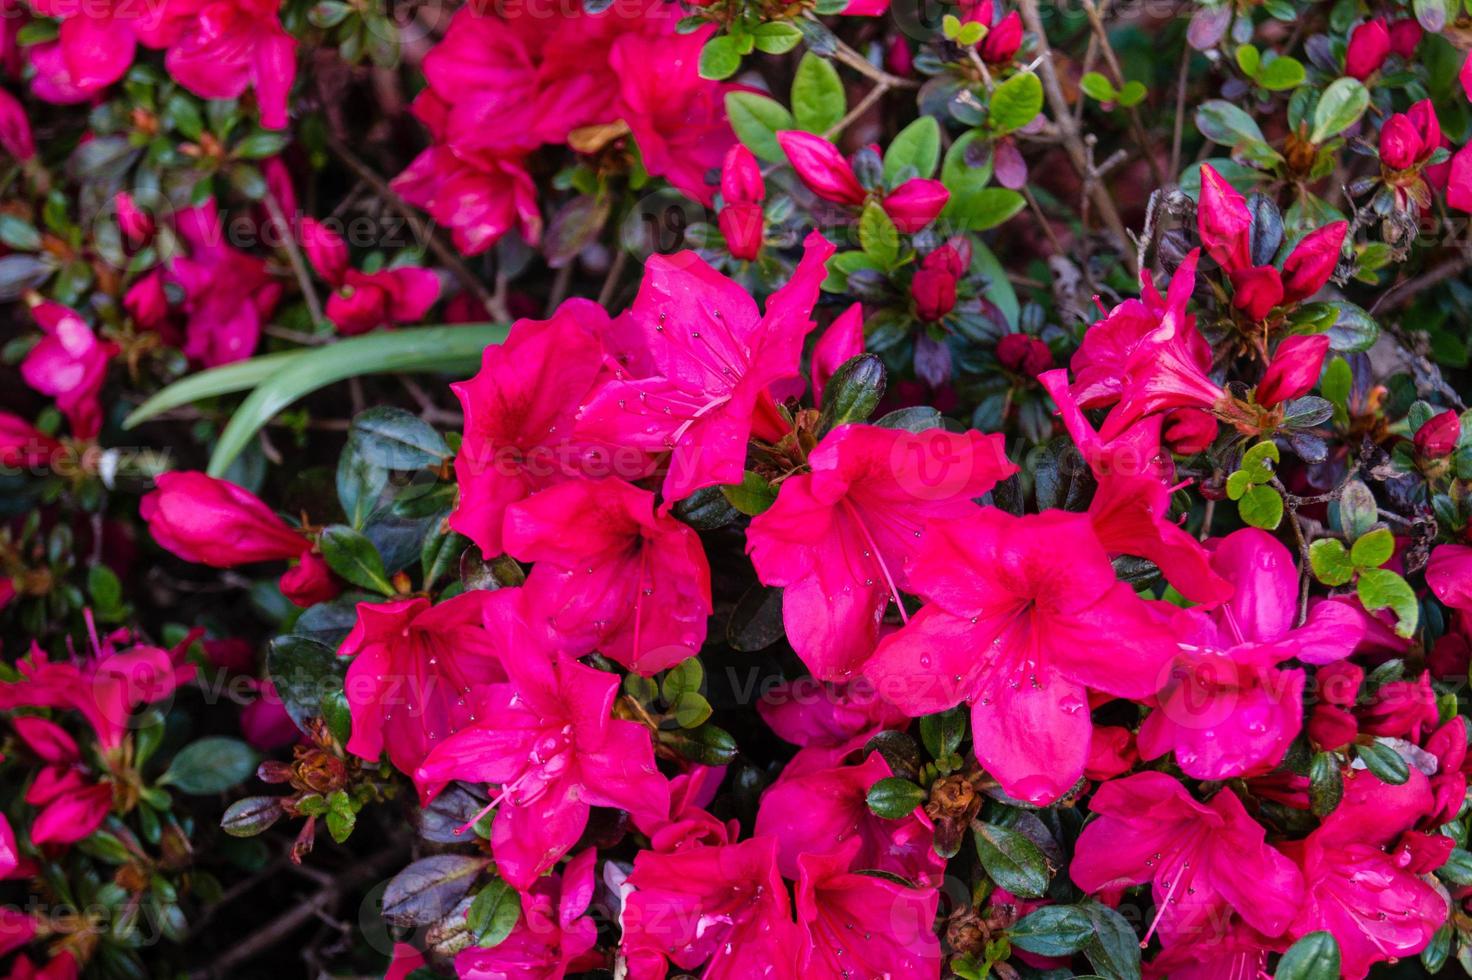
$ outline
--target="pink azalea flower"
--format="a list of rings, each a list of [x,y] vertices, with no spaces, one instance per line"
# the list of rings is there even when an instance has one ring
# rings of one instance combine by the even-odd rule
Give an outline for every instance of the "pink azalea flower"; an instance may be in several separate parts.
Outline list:
[[[747,292],[690,252],[651,257],[631,312],[638,361],[653,373],[633,378],[621,370],[608,379],[588,398],[578,416],[577,432],[616,445],[632,446],[654,453],[673,452],[663,484],[662,512],[700,487],[741,482],[753,421],[771,383],[797,373],[804,338],[814,325],[811,314],[833,245],[815,231],[806,238],[804,255],[787,284],[769,298],[763,315]]]
[[[854,303],[836,318],[825,330],[814,346],[811,359],[811,382],[814,403],[821,406],[823,393],[827,383],[840,366],[865,351],[862,304]]]
[[[665,177],[672,185],[708,207],[713,203],[715,188],[707,182],[707,174],[718,167],[736,139],[725,114],[724,96],[739,87],[700,78],[698,68],[700,52],[712,30],[667,37],[627,34],[613,43],[608,63],[619,79],[619,102],[616,110],[632,133],[649,174]]]
[[[101,429],[102,413],[99,396],[111,359],[119,350],[115,343],[99,340],[91,328],[76,311],[55,302],[43,301],[32,308],[32,315],[45,335],[27,354],[21,365],[22,377],[30,387],[55,399],[58,408],[67,419],[75,438],[94,439]]]
[[[940,894],[933,886],[919,889],[876,876],[857,873],[868,868],[861,857],[859,842],[849,839],[831,853],[807,853],[798,858],[800,873],[795,896],[795,910],[812,950],[808,969],[823,977],[849,977],[940,978],[942,953],[933,925]]]
[[[762,796],[753,833],[778,841],[778,868],[786,878],[798,879],[800,856],[834,854],[850,842],[855,842],[850,856],[853,867],[891,872],[923,885],[938,883],[946,863],[933,849],[934,827],[921,809],[895,821],[876,816],[867,804],[867,792],[879,780],[894,775],[888,764],[876,751],[859,764],[794,772],[791,764]]]
[[[563,303],[548,321],[520,320],[513,324],[504,344],[486,347],[480,371],[471,379],[452,386],[465,412],[464,441],[454,463],[461,499],[450,519],[451,527],[473,540],[487,556],[503,553],[502,529],[507,507],[539,490],[579,474],[601,475],[593,465],[591,443],[574,439],[574,420],[579,402],[589,391],[603,368],[604,356],[598,337],[610,330],[607,313],[594,302],[576,299]],[[642,472],[627,472],[621,465],[619,473],[636,479]]]
[[[103,0],[97,3],[77,4],[59,0],[28,0],[31,9],[38,16],[60,18],[61,26],[56,40],[54,69],[65,81],[61,84],[81,96],[77,99],[51,100],[45,85],[37,90],[37,95],[50,101],[82,101],[121,78],[132,63],[140,34],[147,39],[160,23],[158,9],[147,5],[136,5],[119,0]]]
[[[718,223],[722,234],[733,257],[748,261],[755,259],[759,253],[763,242],[764,215],[761,203],[765,197],[765,187],[756,158],[747,148],[738,143],[731,146],[722,163],[720,187],[724,205],[718,214]]]
[[[25,794],[24,801],[39,811],[29,826],[31,843],[66,845],[84,839],[100,826],[112,809],[112,789],[109,784],[96,782],[84,769],[78,744],[59,725],[38,717],[23,716],[12,719],[12,723],[22,742],[48,766],[38,772]]]
[[[206,99],[235,99],[254,87],[259,107],[261,125],[268,129],[284,129],[287,124],[287,100],[296,75],[296,41],[285,31],[279,19],[280,0],[167,0],[162,23],[148,44],[169,47],[164,62],[171,76],[192,93]]]
[[[466,255],[475,255],[491,247],[514,228],[528,244],[535,245],[540,241],[543,224],[533,180],[520,159],[489,154],[461,155],[444,146],[432,146],[421,153],[390,185],[407,201],[426,210],[436,221],[450,228],[455,246]],[[427,91],[415,102],[414,111],[433,132],[436,104],[426,99]]]
[[[651,849],[661,853],[672,853],[699,846],[720,846],[733,842],[739,836],[740,824],[735,819],[724,824],[704,809],[711,803],[726,773],[726,767],[695,766],[669,780],[670,802],[669,812],[653,818],[647,814],[635,815],[636,827],[649,838]]]
[[[809,948],[802,930],[793,921],[787,890],[777,869],[777,841],[757,837],[734,845],[694,847],[671,855],[644,850],[636,855],[623,912],[623,950],[629,961],[631,980],[656,980],[666,975],[665,958],[687,972],[708,963],[701,975],[706,980],[800,980]]]
[[[649,677],[697,654],[705,640],[707,619],[711,613],[710,570],[699,536],[686,524],[655,511],[654,495],[617,478],[598,481],[573,480],[537,493],[507,508],[502,540],[509,555],[536,563],[526,584],[529,615],[546,621],[572,656],[596,648],[629,669]]]
[[[1286,547],[1263,531],[1248,527],[1214,543],[1211,565],[1234,589],[1230,599],[1208,612],[1201,609],[1176,610],[1171,621],[1181,650],[1177,666],[1158,698],[1160,706],[1147,717],[1137,737],[1142,758],[1155,758],[1174,748],[1180,769],[1193,777],[1215,780],[1253,774],[1277,765],[1302,726],[1303,670],[1277,668],[1278,662],[1295,658],[1309,664],[1327,664],[1352,654],[1364,631],[1358,618],[1340,603],[1321,603],[1302,627],[1295,629],[1299,574]]]
[[[851,165],[832,143],[820,136],[798,130],[777,132],[777,139],[799,178],[817,196],[830,202],[851,206],[861,206],[870,195],[859,182]],[[948,192],[940,181],[922,178],[914,178],[878,198],[884,210],[902,233],[911,234],[922,229],[938,216],[948,200]]]
[[[386,324],[414,322],[422,318],[439,298],[440,278],[431,270],[413,266],[401,266],[368,273],[348,267],[346,243],[333,231],[308,217],[303,221],[302,236],[304,249],[315,270],[335,290],[326,305],[325,314],[343,336],[361,334]]]
[[[1086,892],[1151,882],[1157,913],[1146,939],[1158,928],[1166,946],[1195,942],[1199,933],[1213,928],[1212,918],[1229,906],[1253,927],[1268,936],[1281,935],[1293,920],[1303,896],[1304,882],[1294,863],[1265,842],[1265,829],[1248,815],[1234,792],[1223,788],[1206,804],[1195,802],[1180,783],[1161,772],[1144,772],[1103,784],[1090,800],[1089,808],[1096,816],[1081,833],[1069,872],[1075,883]]]
[[[249,357],[255,352],[263,323],[273,313],[283,288],[268,272],[265,261],[235,249],[230,244],[213,200],[204,205],[179,212],[175,219],[177,232],[187,247],[188,256],[172,258],[167,265],[167,278],[184,293],[183,308],[187,317],[184,353],[192,360],[209,368]]]
[[[1447,605],[1465,612],[1472,612],[1472,547],[1450,544],[1445,544],[1433,550],[1425,572],[1427,583],[1438,598]]]
[[[1358,25],[1350,34],[1346,48],[1345,75],[1363,81],[1380,69],[1391,51],[1391,38],[1387,21],[1382,18],[1375,18]]]
[[[669,785],[655,767],[650,732],[642,725],[608,716],[619,688],[619,676],[589,668],[561,655],[550,655],[526,623],[522,589],[495,591],[488,602],[487,619],[502,636],[516,636],[516,655],[501,658],[509,681],[489,686],[479,700],[475,721],[438,744],[413,775],[424,799],[432,798],[451,779],[493,785],[493,800],[484,812],[497,809],[491,840],[499,873],[513,886],[524,891],[573,847],[586,825],[591,805],[656,815],[669,812]]]
[[[925,522],[964,518],[975,510],[974,500],[1017,470],[1006,458],[1001,437],[930,430],[918,433],[853,423],[830,431],[809,455],[810,471],[786,478],[772,507],[751,520],[747,548],[762,583],[783,588],[783,619],[793,648],[817,678],[836,681],[851,678],[875,648],[883,615],[892,600],[905,617],[899,591],[906,562],[918,552]]]
[[[1154,621],[1150,607],[1118,579],[1086,516],[1054,511],[1018,518],[988,507],[970,517],[930,524],[906,576],[913,590],[930,602],[897,633],[885,639],[864,669],[882,695],[916,717],[971,701],[976,757],[1010,796],[1039,805],[1054,801],[1072,787],[1083,774],[1092,728],[1086,688],[1143,699],[1157,691],[1175,647]]]
[[[35,157],[36,151],[30,123],[24,107],[18,99],[6,89],[0,89],[0,147],[19,163],[27,163]]]
[[[877,695],[868,680],[861,676],[844,685],[833,685],[808,677],[771,686],[765,690],[756,705],[757,712],[778,737],[796,746],[833,749],[842,757],[866,744],[872,736],[880,731],[907,727],[908,716]]]
[[[474,721],[479,688],[506,680],[500,658],[520,636],[493,629],[505,621],[489,616],[493,592],[473,589],[433,606],[424,597],[382,603],[358,603],[356,623],[338,651],[340,655],[352,657],[344,685],[352,716],[352,733],[347,750],[375,763],[386,749],[395,768],[412,775],[437,743]]]
[[[980,47],[981,57],[989,64],[997,65],[1010,63],[1021,46],[1023,35],[1023,26],[1020,13],[1016,11],[1010,11],[996,25],[992,26],[984,38]]]
[[[0,466],[15,468],[47,467],[63,447],[58,440],[46,435],[25,419],[7,412],[0,412]]]
[[[597,925],[586,913],[594,893],[596,850],[590,848],[573,857],[559,875],[541,877],[521,897],[521,914],[510,934],[493,948],[468,947],[455,955],[455,970],[459,980],[504,980],[513,976],[527,980],[560,980],[569,974],[599,967],[604,959],[592,949],[597,943]]]
[[[1447,409],[1428,420],[1416,430],[1413,441],[1417,451],[1423,458],[1436,459],[1450,455],[1456,448],[1461,438],[1461,423],[1459,413],[1454,409]]]
[[[149,526],[150,536],[165,549],[184,560],[222,569],[248,563],[296,558],[312,546],[300,532],[290,527],[254,494],[230,482],[195,471],[166,472],[156,477],[157,488],[140,501],[140,514]]]
[[[1285,850],[1300,864],[1307,887],[1305,899],[1287,934],[1293,938],[1321,929],[1331,932],[1339,943],[1342,974],[1348,980],[1361,980],[1374,963],[1414,956],[1427,946],[1437,928],[1447,919],[1448,905],[1445,894],[1399,864],[1385,849],[1411,828],[1433,807],[1428,779],[1412,765],[1407,782],[1395,787],[1383,783],[1367,771],[1352,770],[1344,775],[1344,797],[1339,805],[1306,840],[1285,845]]]

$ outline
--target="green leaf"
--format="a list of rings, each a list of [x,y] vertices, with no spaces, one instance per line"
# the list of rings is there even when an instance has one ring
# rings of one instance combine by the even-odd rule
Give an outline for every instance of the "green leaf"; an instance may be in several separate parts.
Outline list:
[[[1445,864],[1436,873],[1438,877],[1455,885],[1462,886],[1472,885],[1472,854],[1463,848],[1454,848],[1450,853]]]
[[[788,110],[772,98],[755,92],[730,92],[724,97],[729,122],[738,139],[759,158],[772,163],[785,163],[786,157],[775,137],[776,132],[796,128],[797,124]]]
[[[452,455],[442,436],[427,422],[407,410],[389,406],[378,406],[366,410],[353,417],[351,435],[364,457],[373,464],[390,470],[407,471],[438,464]]]
[[[954,753],[960,745],[966,730],[966,715],[962,710],[954,708],[949,710],[928,715],[921,718],[919,726],[923,743],[934,759],[941,759]]]
[[[363,588],[376,590],[387,596],[394,596],[397,592],[388,580],[381,557],[373,544],[366,536],[350,527],[338,524],[329,526],[322,531],[319,542],[321,553],[333,571],[349,582]]]
[[[1215,143],[1229,147],[1235,147],[1250,142],[1266,143],[1265,137],[1255,120],[1245,111],[1233,103],[1218,99],[1203,102],[1196,111],[1196,124],[1203,136]]]
[[[1395,545],[1394,536],[1388,529],[1382,527],[1370,531],[1358,538],[1353,544],[1350,554],[1350,559],[1354,566],[1361,569],[1369,569],[1378,568],[1393,556]]]
[[[1021,72],[1007,79],[992,91],[988,113],[988,127],[998,134],[1010,133],[1024,126],[1033,120],[1043,108],[1043,86],[1035,73]]]
[[[947,206],[947,217],[963,229],[969,231],[983,231],[1001,225],[1026,207],[1026,199],[1020,192],[1000,187],[982,187],[964,189],[954,194]]]
[[[877,201],[871,201],[865,207],[859,219],[859,241],[864,253],[885,268],[891,268],[898,259],[899,245],[899,233],[893,222]]]
[[[1011,944],[1033,953],[1046,956],[1069,956],[1083,949],[1094,936],[1094,922],[1085,910],[1076,906],[1062,905],[1050,905],[1036,910],[1018,922],[1009,932]]]
[[[1239,514],[1248,525],[1268,530],[1276,529],[1281,521],[1284,508],[1282,497],[1274,488],[1264,485],[1254,485],[1245,492],[1239,502]]]
[[[1395,631],[1399,636],[1407,638],[1414,634],[1419,618],[1419,606],[1414,592],[1404,578],[1390,569],[1371,568],[1361,570],[1356,586],[1357,594],[1363,606],[1371,612],[1390,607],[1398,619]]]
[[[1141,952],[1135,931],[1121,913],[1099,902],[1086,902],[1080,906],[1090,918],[1094,928],[1094,935],[1084,948],[1085,954],[1100,976],[1112,980],[1139,980],[1141,973]]]
[[[1256,73],[1256,83],[1271,91],[1282,91],[1295,88],[1304,82],[1306,75],[1304,67],[1301,63],[1292,57],[1280,56],[1262,66],[1261,70]]]
[[[267,663],[268,673],[288,714],[301,730],[307,731],[309,719],[322,717],[324,699],[342,691],[348,660],[339,657],[334,649],[309,637],[289,633],[272,640],[268,649]]]
[[[1274,980],[1337,980],[1340,974],[1341,953],[1337,942],[1331,933],[1324,930],[1307,934],[1294,943],[1283,955],[1274,974]]]
[[[285,365],[308,353],[308,350],[294,350],[269,354],[189,375],[161,390],[133,411],[123,422],[123,429],[130,429],[164,412],[208,398],[251,389],[281,371]]]
[[[1118,93],[1111,82],[1102,74],[1094,70],[1083,75],[1079,84],[1081,89],[1092,98],[1100,102],[1114,102],[1118,97]]]
[[[1119,91],[1117,102],[1125,108],[1130,108],[1139,104],[1148,94],[1148,89],[1144,83],[1134,80],[1125,83]]]
[[[762,513],[770,507],[776,498],[776,492],[765,478],[752,471],[746,471],[741,484],[727,485],[721,488],[723,493],[732,506],[742,513],[752,517]]]
[[[1368,770],[1383,782],[1392,785],[1400,785],[1406,783],[1409,777],[1409,767],[1407,762],[1393,746],[1377,739],[1371,743],[1357,747],[1358,758],[1363,762]]]
[[[157,781],[157,785],[172,785],[188,795],[211,795],[227,791],[243,782],[254,772],[259,761],[259,755],[242,740],[228,737],[212,736],[197,740],[184,748],[173,760],[168,769]]]
[[[232,155],[237,158],[254,160],[272,157],[281,153],[289,143],[289,138],[280,132],[255,132],[244,138],[232,148]]]
[[[900,819],[906,817],[925,802],[927,795],[925,790],[911,781],[897,777],[886,777],[876,782],[868,791],[867,802],[870,810],[879,816],[888,819]]]
[[[773,54],[783,54],[793,49],[802,41],[803,33],[791,23],[776,21],[759,25],[752,32],[756,48],[764,53]]]
[[[1337,808],[1343,796],[1343,779],[1338,759],[1332,752],[1320,752],[1315,754],[1310,764],[1309,777],[1309,799],[1312,812],[1319,817],[1326,816]]]
[[[521,914],[520,896],[514,888],[500,878],[496,878],[478,893],[467,912],[467,924],[474,939],[474,945],[481,948],[494,948],[506,939],[515,926]]]
[[[712,707],[703,695],[696,692],[685,692],[679,696],[671,706],[671,712],[680,728],[685,729],[694,729],[704,724],[712,716]]]
[[[1344,545],[1338,539],[1326,538],[1314,541],[1310,546],[1309,551],[1310,564],[1316,578],[1322,583],[1331,587],[1343,585],[1350,581],[1354,572],[1354,566]]]
[[[736,758],[738,746],[733,737],[723,729],[708,723],[692,730],[662,731],[657,735],[660,742],[672,748],[684,758],[704,765],[715,766],[728,765]]]
[[[1245,474],[1248,481],[1255,484],[1268,482],[1273,478],[1275,465],[1281,461],[1280,451],[1274,442],[1267,440],[1256,444],[1244,453],[1240,469]]]
[[[331,837],[335,842],[340,844],[349,839],[356,823],[356,814],[351,812],[333,811],[325,815],[325,822]]]
[[[704,669],[698,657],[692,657],[671,668],[666,674],[661,685],[661,693],[666,703],[674,703],[685,693],[699,693],[704,682]]]
[[[1340,526],[1351,541],[1370,530],[1378,520],[1378,508],[1372,492],[1362,481],[1355,479],[1347,482],[1341,492],[1338,504]]]
[[[1341,132],[1357,121],[1369,106],[1370,96],[1364,84],[1353,78],[1343,77],[1330,84],[1321,96],[1314,112],[1310,140],[1315,143],[1322,143]]]
[[[892,186],[897,182],[900,174],[906,167],[912,167],[920,178],[932,178],[940,159],[941,138],[939,125],[934,116],[924,115],[919,117],[899,132],[891,142],[883,157],[885,182]]]
[[[1353,373],[1344,357],[1336,356],[1330,360],[1321,379],[1320,390],[1323,397],[1342,410],[1346,408],[1353,383]]]
[[[877,407],[884,394],[886,377],[882,360],[875,354],[860,354],[843,363],[834,373],[824,388],[819,432],[825,432],[839,425],[867,420]]]
[[[742,55],[736,39],[729,35],[718,35],[709,39],[701,51],[698,70],[701,77],[710,80],[722,80],[734,74],[740,67]]]
[[[978,822],[973,829],[976,849],[983,868],[996,884],[1019,896],[1033,898],[1040,897],[1047,891],[1050,875],[1046,857],[1033,841],[1017,831],[987,823]]]
[[[811,133],[824,134],[842,119],[846,110],[846,97],[841,79],[831,62],[809,51],[803,57],[795,74],[791,92],[792,111],[798,127]]]
[[[1256,78],[1261,64],[1261,54],[1255,47],[1249,44],[1243,44],[1236,49],[1235,58],[1240,69],[1250,79]]]

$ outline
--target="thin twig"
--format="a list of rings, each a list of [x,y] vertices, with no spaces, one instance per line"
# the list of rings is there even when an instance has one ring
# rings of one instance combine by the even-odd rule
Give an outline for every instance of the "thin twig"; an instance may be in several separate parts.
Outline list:
[[[890,88],[914,89],[919,87],[919,83],[913,80],[893,75],[875,66],[851,47],[841,40],[837,40],[837,46],[834,56],[835,60],[857,71],[877,83],[883,84]]]
[[[825,139],[832,140],[866,112],[891,89],[886,82],[878,82],[855,107],[823,134]]]
[[[1173,182],[1178,176],[1183,135],[1186,93],[1190,62],[1193,51],[1189,44],[1185,44],[1177,80],[1176,108],[1173,129],[1169,172]]]
[[[314,325],[322,323],[325,319],[323,309],[314,287],[309,270],[300,250],[291,224],[269,187],[264,194],[264,203],[273,223],[276,227],[301,292],[310,313]]]
[[[628,253],[626,249],[620,246],[616,248],[615,255],[598,296],[597,302],[606,308],[612,300],[627,263]]]
[[[1126,78],[1114,51],[1098,8],[1092,0],[1082,0],[1082,4],[1098,43],[1100,53],[1114,78],[1114,85],[1121,90],[1126,83]],[[1168,182],[1153,151],[1136,106],[1128,106],[1126,110],[1133,134],[1149,167],[1156,186],[1163,186]]]

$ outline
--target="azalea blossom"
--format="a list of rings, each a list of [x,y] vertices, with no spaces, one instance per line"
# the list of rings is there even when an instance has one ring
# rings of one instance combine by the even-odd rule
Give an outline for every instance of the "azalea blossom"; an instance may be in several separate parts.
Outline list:
[[[762,583],[783,587],[783,620],[794,649],[820,680],[850,679],[874,649],[883,615],[892,601],[905,617],[900,591],[906,563],[917,551],[926,522],[967,517],[976,508],[972,501],[1017,470],[1004,454],[1001,437],[928,430],[918,433],[855,424],[837,427],[809,455],[810,471],[784,479],[774,505],[752,520],[747,547]]]
[[[30,387],[55,399],[58,408],[67,419],[73,436],[80,439],[96,438],[103,420],[99,395],[111,360],[118,352],[117,344],[100,339],[76,311],[57,303],[46,301],[32,307],[32,316],[45,335],[27,354],[21,365],[21,375]]]
[[[662,488],[662,512],[701,487],[742,482],[747,445],[759,407],[771,397],[765,389],[773,382],[797,373],[804,338],[814,325],[811,314],[833,245],[814,231],[804,242],[804,256],[788,282],[768,299],[764,314],[747,292],[690,252],[650,258],[630,318],[636,361],[651,373],[636,376],[620,368],[589,396],[578,413],[577,434],[602,441],[671,455]]]
[[[587,822],[591,805],[613,807],[636,813],[668,813],[669,785],[655,767],[650,731],[638,723],[609,718],[619,685],[617,676],[589,668],[563,655],[551,653],[528,625],[521,589],[506,589],[493,592],[484,610],[489,630],[506,639],[517,655],[501,657],[508,681],[487,686],[476,707],[475,720],[438,744],[413,774],[422,797],[427,803],[451,780],[491,784],[493,797],[485,812],[496,811],[491,838],[499,872],[512,885],[524,891],[573,847]]]
[[[184,352],[190,359],[208,367],[229,363],[254,354],[264,322],[271,316],[282,293],[282,285],[268,273],[265,261],[230,246],[220,215],[212,198],[207,204],[179,212],[175,217],[176,230],[188,253],[168,260],[165,279],[184,293],[182,308],[186,319]]]
[[[501,980],[512,976],[549,980],[560,980],[569,974],[599,967],[604,958],[592,950],[597,942],[596,924],[586,913],[594,893],[596,850],[589,848],[572,857],[559,874],[540,878],[520,897],[521,913],[510,934],[492,948],[468,947],[455,955],[455,971],[460,980]]]
[[[1084,773],[1092,727],[1086,691],[1091,688],[1125,697],[1144,698],[1157,691],[1175,647],[1156,623],[1149,605],[1118,580],[1086,517],[1054,511],[1017,518],[990,507],[966,517],[929,525],[906,575],[912,589],[929,603],[899,631],[883,640],[864,670],[881,694],[917,718],[970,701],[976,758],[1010,796],[1036,804],[1052,802],[1072,787]]]
[[[697,654],[706,637],[706,622],[711,612],[710,571],[700,539],[691,528],[669,516],[656,513],[654,495],[615,477],[599,481],[575,479],[539,492],[507,508],[503,538],[508,554],[536,563],[525,585],[529,615],[545,620],[569,653],[595,648],[637,673],[649,676]]]
[[[824,200],[847,206],[860,206],[869,198],[869,192],[859,181],[852,166],[827,139],[801,130],[787,130],[777,132],[776,138],[798,176],[811,191]],[[921,230],[939,215],[949,199],[949,193],[940,181],[915,177],[876,198],[900,232],[910,234]]]
[[[304,251],[318,275],[335,288],[324,312],[342,335],[356,335],[389,323],[411,323],[422,318],[439,298],[440,278],[431,270],[414,266],[398,266],[373,272],[358,271],[349,267],[346,243],[336,232],[312,219],[303,219],[301,233]]]

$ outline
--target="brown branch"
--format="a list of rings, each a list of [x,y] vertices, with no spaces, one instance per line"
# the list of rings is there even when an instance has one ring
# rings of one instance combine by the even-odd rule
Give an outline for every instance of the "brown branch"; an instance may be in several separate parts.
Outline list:
[[[323,323],[325,318],[323,309],[312,282],[310,273],[297,243],[293,228],[275,196],[268,187],[264,196],[264,203],[273,223],[276,227],[300,290],[310,312],[314,326]]]
[[[1114,77],[1113,82],[1117,89],[1123,89],[1126,79],[1108,36],[1102,17],[1093,0],[1082,0],[1082,4],[1106,65]],[[1128,106],[1126,110],[1132,132],[1149,167],[1156,186],[1163,186],[1168,182],[1153,151],[1136,106]]]

